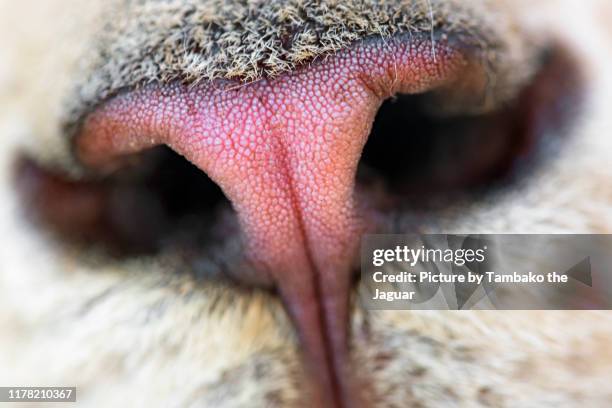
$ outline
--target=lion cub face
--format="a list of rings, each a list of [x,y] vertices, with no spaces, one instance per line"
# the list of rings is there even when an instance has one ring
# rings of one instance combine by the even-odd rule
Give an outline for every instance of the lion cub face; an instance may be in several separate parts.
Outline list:
[[[0,385],[77,385],[79,404],[96,406],[124,403],[141,406],[579,406],[608,406],[612,398],[610,386],[612,319],[608,312],[370,311],[353,295],[357,239],[363,232],[608,233],[612,230],[610,111],[612,50],[607,19],[612,13],[607,2],[527,1],[400,1],[335,3],[199,1],[70,2],[0,2],[0,176],[0,225],[4,238],[0,256],[0,367]],[[268,168],[250,157],[235,135],[253,135],[255,156],[275,165]],[[218,138],[223,154],[209,158]],[[171,103],[183,108],[168,114]]]

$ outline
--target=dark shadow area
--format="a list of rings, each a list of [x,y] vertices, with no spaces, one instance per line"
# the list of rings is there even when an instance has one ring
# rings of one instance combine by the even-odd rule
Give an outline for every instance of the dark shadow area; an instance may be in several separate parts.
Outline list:
[[[528,176],[532,166],[545,162],[551,150],[562,146],[563,136],[569,132],[580,109],[582,98],[582,84],[581,75],[573,58],[558,48],[544,57],[540,71],[515,100],[493,112],[479,115],[445,116],[436,111],[436,103],[443,103],[443,99],[434,99],[432,95],[400,95],[385,102],[377,114],[370,137],[364,150],[358,173],[360,183],[382,183],[387,193],[398,199],[412,197],[436,200],[461,192],[483,193],[492,189],[504,188]]]
[[[99,180],[70,180],[61,174],[46,170],[27,158],[21,158],[16,167],[16,185],[20,192],[26,213],[33,221],[49,228],[61,237],[82,244],[102,245],[113,254],[120,256],[154,252],[167,242],[179,239],[205,239],[218,209],[230,205],[220,188],[203,172],[182,157],[166,147],[158,147],[142,153],[131,164],[112,175]]]

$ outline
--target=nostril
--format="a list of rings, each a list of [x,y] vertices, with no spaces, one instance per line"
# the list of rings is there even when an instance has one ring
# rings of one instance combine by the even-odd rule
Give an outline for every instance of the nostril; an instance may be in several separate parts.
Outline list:
[[[490,191],[496,191],[521,178],[534,166],[546,162],[552,150],[561,147],[562,136],[572,124],[576,112],[581,106],[581,76],[573,57],[562,48],[552,48],[542,55],[538,70],[531,80],[517,93],[516,97],[495,109],[477,113],[448,113],[444,108],[445,100],[432,92],[416,95],[401,94],[384,102],[376,115],[368,141],[364,148],[358,171],[358,182],[365,198],[374,191],[385,199],[378,199],[380,209],[426,207],[450,204],[453,199],[468,194],[481,195]]]
[[[380,108],[375,119],[369,139],[364,148],[359,168],[358,179],[364,182],[371,181],[383,181],[389,190],[393,190],[404,182],[413,182],[429,172],[430,160],[435,153],[436,143],[431,136],[435,121],[433,117],[424,115],[421,95],[400,95],[385,101]]]
[[[387,192],[400,197],[409,197],[419,194],[435,195],[479,187],[503,175],[513,154],[525,143],[525,134],[512,133],[513,124],[509,115],[493,114],[446,116],[436,111],[431,102],[431,94],[416,95],[399,95],[383,104],[377,114],[369,140],[364,149],[358,177],[363,183],[382,182]]]
[[[16,163],[15,176],[24,207],[30,218],[47,227],[56,235],[76,244],[92,244],[116,256],[126,256],[152,254],[170,248],[203,248],[212,237],[214,228],[219,228],[218,214],[230,205],[218,186],[203,173],[185,159],[168,148],[160,146],[130,159],[130,164],[111,175],[94,180],[86,181],[67,180],[63,175],[41,167],[24,156]]]
[[[184,158],[165,146],[160,146],[147,153],[151,156],[151,164],[143,180],[147,189],[154,192],[159,197],[169,217],[176,219],[185,219],[212,213],[216,209],[228,201],[219,186],[215,183],[204,173]]]

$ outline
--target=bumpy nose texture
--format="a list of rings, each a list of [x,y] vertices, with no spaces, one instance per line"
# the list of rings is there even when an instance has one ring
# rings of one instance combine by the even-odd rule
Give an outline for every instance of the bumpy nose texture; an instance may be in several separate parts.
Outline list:
[[[359,243],[359,237],[366,227],[363,215],[354,200],[353,192],[357,165],[377,110],[383,100],[397,92],[408,93],[421,92],[452,81],[466,61],[451,46],[397,38],[387,41],[371,40],[291,74],[250,84],[218,82],[189,86],[176,84],[152,85],[117,96],[90,115],[84,123],[77,145],[81,160],[91,166],[104,165],[113,157],[163,143],[181,153],[218,183],[232,202],[239,216],[251,258],[261,272],[276,284],[299,333],[306,361],[316,385],[317,406],[359,405],[361,401],[352,390],[356,385],[348,370],[348,314],[350,269]]]

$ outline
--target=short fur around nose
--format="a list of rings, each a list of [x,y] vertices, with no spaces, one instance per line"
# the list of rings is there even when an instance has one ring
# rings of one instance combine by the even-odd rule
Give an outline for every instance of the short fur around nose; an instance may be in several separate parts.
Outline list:
[[[362,402],[355,392],[355,378],[349,374],[348,321],[350,274],[360,235],[366,228],[363,216],[353,196],[356,168],[377,110],[384,99],[396,93],[419,93],[452,82],[467,64],[461,54],[447,44],[394,38],[389,40],[369,40],[289,74],[248,84],[219,81],[189,86],[175,83],[150,85],[118,95],[101,106],[87,117],[76,140],[80,161],[91,167],[103,166],[115,157],[164,143],[187,158],[219,184],[232,203],[240,219],[250,258],[261,273],[269,277],[277,287],[298,331],[315,390],[316,406],[355,406]]]

